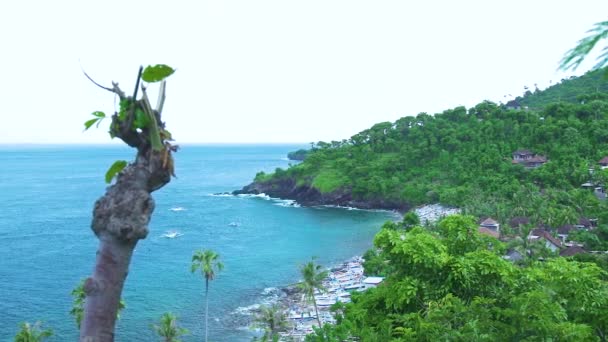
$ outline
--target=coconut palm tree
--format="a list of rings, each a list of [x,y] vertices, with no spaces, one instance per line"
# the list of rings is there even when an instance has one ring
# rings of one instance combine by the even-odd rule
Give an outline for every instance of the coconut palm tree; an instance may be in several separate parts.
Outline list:
[[[164,342],[180,342],[179,337],[190,332],[186,329],[182,328],[177,325],[177,320],[176,316],[171,313],[164,313],[161,317],[159,324],[157,326],[156,324],[152,326],[153,330],[161,337],[162,337]]]
[[[320,328],[322,327],[314,294],[318,290],[321,292],[325,292],[326,290],[322,282],[326,278],[328,274],[327,270],[323,271],[321,265],[316,264],[313,257],[311,261],[305,264],[300,267],[300,271],[303,278],[301,282],[297,284],[297,287],[303,291],[304,295],[307,300],[312,302],[314,306],[318,324]]]
[[[21,323],[21,329],[15,337],[15,342],[41,342],[48,337],[52,336],[52,331],[49,329],[41,330],[41,323],[37,322],[33,325],[27,322],[23,322],[25,323]]]
[[[287,318],[283,309],[278,303],[276,303],[270,306],[264,306],[260,307],[260,312],[254,317],[254,327],[264,329],[265,332],[260,341],[271,341],[278,340],[279,337],[278,332],[285,330],[288,326]]]
[[[198,250],[193,254],[192,259],[191,272],[193,273],[199,269],[200,269],[202,275],[205,279],[205,296],[206,300],[205,319],[205,341],[208,341],[208,296],[209,282],[215,278],[216,272],[223,270],[223,264],[219,260],[219,254],[218,254],[211,250],[206,250],[202,251]]]

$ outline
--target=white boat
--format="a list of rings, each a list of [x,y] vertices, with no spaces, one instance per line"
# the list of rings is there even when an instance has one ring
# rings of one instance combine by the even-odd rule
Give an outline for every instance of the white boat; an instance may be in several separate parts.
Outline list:
[[[359,283],[355,283],[353,284],[347,285],[343,288],[348,291],[351,290],[356,290],[360,289],[365,288],[365,284]]]
[[[335,298],[331,299],[327,298],[328,299],[321,299],[317,300],[317,306],[321,307],[325,307],[330,306],[336,303],[336,299]]]
[[[183,234],[179,232],[174,230],[169,230],[171,231],[166,231],[162,236],[166,238],[172,238],[170,239],[176,238],[183,235]]]
[[[288,318],[294,320],[309,320],[316,319],[316,315],[312,312],[294,311],[293,310],[289,312]]]

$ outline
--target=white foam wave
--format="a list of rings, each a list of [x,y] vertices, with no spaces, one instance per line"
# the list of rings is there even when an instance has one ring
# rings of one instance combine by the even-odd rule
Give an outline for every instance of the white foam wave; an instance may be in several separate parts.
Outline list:
[[[319,205],[312,208],[323,209],[325,208],[340,209],[352,211],[363,211],[370,212],[389,213],[395,213],[395,211],[394,210],[384,209],[365,209],[347,206],[333,205]]]
[[[173,207],[168,210],[170,210],[175,212],[180,211],[185,211],[186,209],[182,207]]]
[[[211,193],[213,194],[209,194],[209,196],[216,197],[233,197],[235,196],[229,193]]]
[[[259,193],[261,194],[241,194],[237,195],[238,197],[247,198],[260,198],[265,200],[269,200],[272,198],[264,193]]]
[[[276,202],[274,205],[285,207],[300,207],[300,205],[294,200],[293,200],[273,199],[275,198],[271,199]]]
[[[251,304],[253,305],[239,307],[234,310],[233,312],[234,314],[247,315],[251,315],[255,312],[259,310],[261,306],[261,304]]]
[[[324,205],[324,207],[340,209],[343,209],[351,211],[356,210],[365,210],[359,208],[347,206],[333,205]]]
[[[264,289],[261,294],[264,295],[274,295],[278,293],[279,289],[275,287],[268,287]]]
[[[268,306],[273,304],[277,302],[281,296],[281,292],[279,288],[275,287],[267,287],[260,292],[261,296],[257,299],[257,303],[246,306],[242,306],[237,308],[233,311],[233,314],[248,315],[252,315],[259,311],[261,306]]]

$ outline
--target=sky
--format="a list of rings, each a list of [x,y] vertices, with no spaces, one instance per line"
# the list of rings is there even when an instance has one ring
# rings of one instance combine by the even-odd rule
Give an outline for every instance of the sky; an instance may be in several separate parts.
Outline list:
[[[178,70],[168,80],[163,118],[178,143],[274,143],[343,140],[377,123],[423,112],[435,113],[461,105],[470,107],[484,100],[505,101],[505,95],[522,95],[524,86],[544,88],[564,77],[581,74],[594,64],[590,60],[574,72],[556,72],[560,58],[597,22],[606,20],[608,1],[517,0],[441,1],[340,0],[144,1],[22,1],[1,1],[0,6],[0,60],[3,66],[0,78],[0,143],[110,143],[106,121],[96,130],[83,132],[83,124],[93,111],[115,112],[115,95],[96,87],[84,77],[81,67],[98,82],[110,86],[114,80],[127,92],[132,92],[139,65],[168,64]],[[151,97],[156,96],[151,84]]]

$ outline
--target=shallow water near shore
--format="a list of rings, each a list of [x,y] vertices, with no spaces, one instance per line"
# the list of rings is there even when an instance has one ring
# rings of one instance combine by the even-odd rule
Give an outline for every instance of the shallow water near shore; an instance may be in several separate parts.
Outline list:
[[[244,327],[248,318],[240,313],[247,307],[272,298],[276,292],[272,288],[284,286],[298,281],[298,266],[316,255],[320,263],[330,266],[363,252],[371,246],[373,237],[383,222],[394,217],[392,213],[321,207],[317,208],[299,207],[290,202],[258,196],[215,196],[211,194],[238,189],[249,183],[258,171],[272,172],[276,167],[287,167],[286,153],[306,146],[290,145],[201,145],[184,147],[176,156],[176,171],[178,178],[154,194],[156,207],[150,226],[150,235],[137,246],[123,294],[127,307],[121,315],[117,329],[117,341],[145,341],[156,340],[150,326],[165,312],[170,311],[177,315],[182,325],[192,332],[183,341],[199,341],[203,338],[204,298],[204,281],[200,275],[190,273],[190,258],[195,249],[213,249],[221,255],[225,268],[210,285],[210,306],[209,333],[211,341],[251,341],[252,332]],[[77,340],[76,326],[69,312],[71,305],[70,292],[80,279],[91,273],[98,242],[89,228],[93,203],[104,191],[103,175],[113,160],[133,158],[133,151],[117,146],[0,146],[0,159],[5,163],[0,172],[0,313],[0,341],[11,340],[18,328],[19,322],[40,320],[53,329],[55,335],[50,341]],[[172,239],[163,236],[168,230],[181,233]]]

